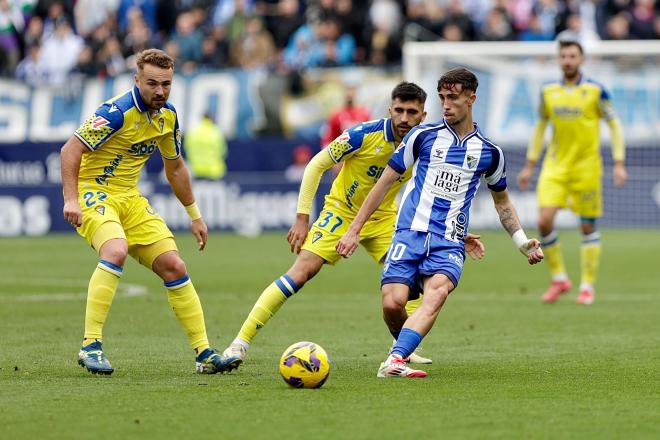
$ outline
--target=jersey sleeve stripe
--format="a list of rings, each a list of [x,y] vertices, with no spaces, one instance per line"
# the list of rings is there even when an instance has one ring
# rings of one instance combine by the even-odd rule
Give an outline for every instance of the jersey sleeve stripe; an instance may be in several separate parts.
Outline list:
[[[95,150],[81,135],[76,132],[73,132],[74,136],[80,140],[90,151],[95,151]]]

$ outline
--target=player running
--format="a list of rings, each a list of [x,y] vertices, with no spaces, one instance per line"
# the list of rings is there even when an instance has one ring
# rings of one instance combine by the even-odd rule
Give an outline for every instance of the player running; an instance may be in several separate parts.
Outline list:
[[[476,76],[465,68],[456,68],[444,74],[438,82],[438,90],[445,118],[438,123],[425,125],[412,129],[390,160],[380,179],[369,193],[346,233],[337,244],[337,253],[349,257],[358,246],[360,235],[394,184],[412,168],[416,175],[407,183],[399,210],[395,234],[385,263],[381,282],[384,318],[391,332],[398,335],[395,345],[377,372],[377,377],[426,377],[426,372],[408,367],[404,361],[416,348],[432,327],[447,297],[456,287],[460,278],[465,257],[464,238],[468,230],[470,205],[483,176],[486,180],[502,224],[531,265],[540,262],[543,257],[538,240],[526,238],[506,188],[505,162],[502,150],[486,138],[473,121],[472,114],[478,83]],[[421,305],[409,317],[403,306],[410,292],[422,279],[424,296]]]
[[[427,95],[418,85],[403,81],[392,90],[388,118],[363,123],[346,130],[325,149],[319,152],[306,167],[299,195],[296,221],[286,236],[293,252],[299,253],[293,266],[264,290],[250,312],[236,337],[223,354],[243,360],[250,345],[258,330],[266,324],[285,302],[320,271],[324,264],[334,265],[341,258],[334,248],[354,217],[369,191],[379,179],[396,147],[407,133],[425,118],[424,104]],[[375,261],[382,264],[391,242],[396,216],[396,196],[401,186],[410,176],[409,172],[398,178],[384,197],[374,216],[365,226],[359,238],[360,242]],[[309,217],[313,200],[323,173],[342,161],[343,166],[325,199],[325,204],[316,222],[309,229]],[[476,259],[483,255],[483,246],[475,235],[468,246]],[[433,362],[416,354],[409,360],[419,363]]]

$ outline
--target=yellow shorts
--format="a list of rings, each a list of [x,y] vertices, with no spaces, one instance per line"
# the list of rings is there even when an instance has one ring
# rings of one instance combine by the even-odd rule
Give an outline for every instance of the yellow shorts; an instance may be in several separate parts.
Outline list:
[[[333,265],[342,258],[336,251],[336,244],[346,231],[353,218],[347,218],[336,210],[325,206],[319,217],[313,225],[306,237],[302,249],[309,251],[321,257],[328,263]],[[361,244],[377,263],[381,263],[386,255],[391,242],[395,227],[396,214],[392,213],[378,218],[373,218],[366,222],[361,232]]]
[[[79,202],[83,212],[83,223],[76,231],[94,248],[98,251],[107,240],[118,238],[127,240],[130,251],[136,248],[150,245],[165,239],[173,239],[173,235],[162,218],[153,209],[146,198],[138,194],[129,196],[113,195],[97,190],[84,190],[80,192]],[[169,249],[173,245],[167,245]]]
[[[589,218],[596,218],[602,216],[602,192],[601,179],[599,175],[584,179],[576,180],[541,173],[537,187],[537,200],[539,208],[548,207],[554,207],[569,208],[579,216]]]

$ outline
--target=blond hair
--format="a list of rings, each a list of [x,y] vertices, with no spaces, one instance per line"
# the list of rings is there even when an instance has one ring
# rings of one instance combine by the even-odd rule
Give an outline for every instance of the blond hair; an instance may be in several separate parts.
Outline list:
[[[142,70],[145,64],[149,64],[158,67],[166,69],[174,69],[174,61],[168,54],[161,50],[152,48],[144,50],[138,53],[136,57],[136,63],[138,70]]]

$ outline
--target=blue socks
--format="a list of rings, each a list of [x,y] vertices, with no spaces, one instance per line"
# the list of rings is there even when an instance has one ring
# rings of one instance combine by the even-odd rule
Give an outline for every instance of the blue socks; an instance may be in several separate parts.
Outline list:
[[[395,344],[393,350],[392,348],[391,354],[395,354],[400,356],[402,358],[406,358],[410,356],[415,350],[421,342],[423,338],[421,334],[416,331],[409,328],[403,328],[400,333]]]

